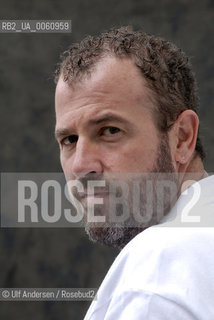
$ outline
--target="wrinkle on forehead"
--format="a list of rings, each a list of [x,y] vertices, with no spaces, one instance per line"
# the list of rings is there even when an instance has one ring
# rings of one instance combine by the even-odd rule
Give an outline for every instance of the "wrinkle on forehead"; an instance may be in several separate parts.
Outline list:
[[[72,98],[74,102],[76,100],[81,100],[94,99],[94,103],[101,101],[104,95],[106,99],[111,98],[116,92],[120,94],[120,98],[125,100],[128,98],[133,100],[133,103],[136,102],[148,100],[150,94],[150,90],[146,87],[146,81],[143,77],[140,71],[133,63],[130,59],[125,59],[117,58],[109,56],[110,57],[106,57],[97,63],[90,77],[79,82],[75,82],[72,86],[64,82],[62,78],[58,81],[57,90],[60,94],[61,89],[67,86],[68,90],[65,98]],[[64,90],[62,94],[65,94]]]
[[[132,99],[133,101],[138,103],[139,101],[147,99],[151,91],[147,87],[147,82],[143,77],[140,71],[134,64],[130,59],[109,57],[97,64],[94,75],[91,76],[89,86],[89,90],[92,89],[95,91],[102,92],[106,91],[106,93],[113,94],[115,92],[119,93],[120,99]]]

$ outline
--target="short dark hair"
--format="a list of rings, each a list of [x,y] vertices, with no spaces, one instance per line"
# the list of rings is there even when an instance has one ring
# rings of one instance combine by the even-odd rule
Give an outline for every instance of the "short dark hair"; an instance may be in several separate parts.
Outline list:
[[[133,31],[130,26],[117,29],[112,29],[98,36],[88,36],[79,43],[73,45],[61,55],[61,61],[57,66],[55,73],[55,82],[57,83],[60,76],[62,76],[64,81],[70,83],[80,80],[85,75],[91,73],[93,68],[99,60],[106,56],[111,55],[120,58],[130,58],[139,69],[146,80],[148,86],[152,91],[155,102],[155,107],[154,112],[158,128],[162,132],[168,132],[181,112],[187,109],[190,109],[198,113],[199,98],[198,98],[196,81],[188,57],[178,48],[173,44],[159,37],[153,36],[140,31]],[[198,133],[195,150],[203,161],[205,157],[205,153]]]

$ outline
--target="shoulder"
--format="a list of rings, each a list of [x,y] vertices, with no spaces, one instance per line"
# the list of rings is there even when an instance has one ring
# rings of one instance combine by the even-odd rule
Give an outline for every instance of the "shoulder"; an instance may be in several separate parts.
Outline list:
[[[166,228],[157,226],[149,228],[134,238],[122,251],[116,260],[112,270],[119,268],[123,285],[129,287],[135,287],[146,288],[149,290],[156,288],[158,283],[162,281],[169,283],[177,278],[177,282],[194,281],[194,277],[202,276],[202,269],[207,270],[207,274],[214,276],[214,259],[213,255],[214,245],[214,230],[211,228]]]
[[[99,317],[93,319],[103,318],[108,319],[140,319],[144,318],[173,319],[203,319],[204,315],[201,306],[203,305],[209,315],[207,319],[213,319],[214,309],[212,301],[214,294],[214,233],[212,228],[166,228],[157,226],[149,228],[144,231],[134,238],[121,252],[111,267],[98,292],[98,299],[93,305],[89,314],[99,314]],[[193,317],[188,316],[193,313]]]
[[[176,257],[177,254],[183,254],[184,257],[187,252],[189,257],[192,254],[202,254],[206,255],[209,251],[214,249],[214,228],[200,227],[174,227],[154,226],[145,230],[138,235],[125,247],[121,253],[121,257],[126,256],[136,261],[153,256],[157,259],[166,254],[173,255]]]

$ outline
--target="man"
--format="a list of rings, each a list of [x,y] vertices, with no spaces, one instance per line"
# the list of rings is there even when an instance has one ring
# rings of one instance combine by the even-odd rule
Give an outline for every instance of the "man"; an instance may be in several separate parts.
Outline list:
[[[212,226],[214,179],[208,176],[203,167],[204,151],[198,134],[199,122],[197,114],[198,101],[195,80],[187,58],[183,52],[167,41],[141,32],[135,32],[130,28],[112,29],[98,37],[88,37],[79,44],[73,45],[65,54],[56,72],[56,137],[59,143],[62,168],[67,178],[82,183],[76,186],[75,197],[84,208],[85,228],[91,239],[118,248],[122,250],[110,269],[98,292],[97,300],[93,301],[85,319],[107,320],[114,319],[207,319],[214,319],[214,310],[212,299],[214,292],[214,232],[206,226]],[[113,190],[110,184],[118,178],[132,190],[136,176],[140,182],[140,188],[135,190],[133,198],[127,193],[121,208],[128,206],[128,218],[118,219],[111,213],[111,208],[116,208],[114,190],[118,197],[119,191],[118,183]],[[96,210],[92,220],[87,214],[99,198],[104,198],[103,207]],[[91,192],[87,183],[94,180],[106,182]],[[141,204],[135,201],[136,190],[140,190]],[[163,185],[167,180],[170,191],[163,193]],[[123,216],[123,210],[119,209],[119,217]],[[150,198],[151,193],[155,194],[155,198]],[[150,180],[150,188],[145,184]],[[147,216],[148,207],[152,207]]]

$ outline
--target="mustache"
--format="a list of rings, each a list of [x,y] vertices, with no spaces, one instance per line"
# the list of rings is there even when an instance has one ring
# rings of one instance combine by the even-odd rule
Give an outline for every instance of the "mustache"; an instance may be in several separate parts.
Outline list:
[[[83,187],[83,191],[80,192],[77,187],[73,187],[72,190],[70,190],[73,195],[76,199],[81,200],[83,196],[87,194],[89,190],[90,193],[90,191],[88,186],[88,182],[97,181],[103,181],[105,182],[105,186],[99,187],[101,186],[96,186],[95,188],[95,192],[93,193],[107,193],[109,190],[109,184],[107,178],[102,174],[92,173],[88,173],[88,174],[82,177],[77,179],[76,181],[80,182]]]
[[[78,180],[83,186],[85,191],[87,188],[88,182],[91,181],[106,181],[106,179],[103,174],[93,173],[88,173],[88,174],[83,177],[82,177],[76,180]]]

